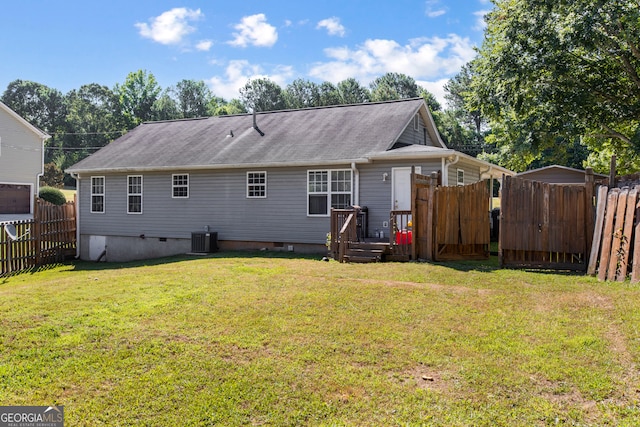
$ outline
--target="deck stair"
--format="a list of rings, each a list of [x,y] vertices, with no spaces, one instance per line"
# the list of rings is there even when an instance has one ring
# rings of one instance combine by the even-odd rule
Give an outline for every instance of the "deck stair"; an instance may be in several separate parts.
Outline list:
[[[384,261],[385,257],[391,253],[389,243],[381,242],[373,242],[369,243],[361,242],[350,242],[348,248],[344,257],[344,261],[349,262],[363,263]]]

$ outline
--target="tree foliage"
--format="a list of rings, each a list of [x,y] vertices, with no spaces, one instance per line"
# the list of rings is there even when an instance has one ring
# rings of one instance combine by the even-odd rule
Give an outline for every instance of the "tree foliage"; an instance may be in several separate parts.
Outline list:
[[[209,111],[209,104],[213,96],[210,90],[203,81],[187,80],[186,79],[177,83],[173,91],[181,118],[189,118],[204,117],[208,115]]]
[[[399,73],[387,73],[382,76],[375,79],[370,85],[372,101],[383,101],[412,98],[420,97],[420,89],[414,79],[406,75]]]
[[[46,181],[53,185],[60,185],[57,172],[62,171],[99,149],[144,121],[159,120],[171,120],[214,115],[242,114],[250,110],[265,111],[369,102],[372,98],[370,91],[355,79],[350,78],[335,84],[327,82],[318,83],[302,79],[294,80],[284,89],[269,79],[249,80],[239,93],[240,97],[228,101],[213,94],[203,81],[183,80],[163,91],[154,75],[143,69],[127,74],[125,81],[111,88],[95,83],[87,84],[63,94],[57,90],[35,82],[16,80],[10,83],[1,98],[7,105],[35,126],[52,135],[45,148],[45,161],[47,165]],[[422,96],[435,113],[441,108],[434,96],[418,86],[412,78],[401,74],[389,74],[376,80],[375,87],[386,87],[386,100]],[[65,176],[64,184],[74,185],[72,177]]]
[[[489,117],[496,143],[505,146],[521,145],[535,159],[564,150],[581,138],[594,154],[590,160],[594,161],[600,158],[604,148],[612,153],[630,156],[628,168],[640,167],[639,149],[640,145],[640,5],[637,0],[495,0],[495,9],[488,14],[485,40],[474,63],[473,91],[467,95],[469,110],[478,110]]]
[[[368,102],[371,97],[369,90],[363,86],[354,78],[349,78],[342,81],[337,84],[337,90],[339,94],[341,104],[354,104]]]
[[[240,98],[246,107],[254,111],[268,111],[281,110],[286,108],[286,100],[282,89],[277,83],[265,78],[249,80],[240,90]]]
[[[158,100],[161,90],[154,75],[144,70],[137,70],[139,71],[129,73],[125,81],[122,85],[116,84],[114,91],[119,98],[119,102],[128,128],[132,128],[145,121],[153,120],[153,105]]]
[[[56,164],[51,162],[44,165],[44,172],[41,178],[41,184],[48,187],[59,188],[64,188],[64,174],[60,168]]]

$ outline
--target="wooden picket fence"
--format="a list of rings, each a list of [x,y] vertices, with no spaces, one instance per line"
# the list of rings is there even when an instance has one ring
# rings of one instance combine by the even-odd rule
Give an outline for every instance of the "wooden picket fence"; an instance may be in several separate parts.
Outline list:
[[[500,267],[517,268],[533,268],[580,271],[586,272],[588,259],[592,243],[594,226],[594,209],[593,196],[594,192],[593,173],[588,170],[585,184],[552,184],[513,177],[504,177],[501,191],[501,212],[499,246]]]
[[[446,261],[466,259],[485,259],[489,257],[490,232],[489,205],[489,188],[486,181],[481,181],[474,184],[462,186],[439,186],[437,174],[430,176],[416,174],[412,175],[414,232],[413,259],[422,259],[440,261]]]
[[[0,276],[6,275],[46,265],[60,262],[69,257],[75,255],[76,249],[76,215],[75,202],[69,202],[60,206],[54,205],[41,199],[36,199],[34,206],[34,218],[30,220],[8,222],[15,227],[16,239],[12,240],[6,231],[4,227],[0,227]]]
[[[586,273],[597,276],[599,280],[618,281],[624,281],[630,273],[632,282],[640,282],[640,217],[639,212],[640,186],[621,189],[617,188],[609,189],[603,185],[598,191],[594,236],[589,265]]]

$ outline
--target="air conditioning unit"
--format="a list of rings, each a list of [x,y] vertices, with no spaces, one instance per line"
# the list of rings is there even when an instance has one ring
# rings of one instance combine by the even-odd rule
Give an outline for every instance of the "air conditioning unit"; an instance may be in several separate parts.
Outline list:
[[[210,253],[218,251],[217,240],[217,232],[193,232],[191,242],[191,252],[196,253]]]

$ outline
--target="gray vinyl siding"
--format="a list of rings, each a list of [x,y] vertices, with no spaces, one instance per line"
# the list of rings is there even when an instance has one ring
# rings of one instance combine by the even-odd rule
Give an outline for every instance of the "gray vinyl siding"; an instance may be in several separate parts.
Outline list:
[[[43,147],[42,140],[14,117],[0,109],[0,183],[8,183],[31,184],[35,190],[37,187],[37,180],[38,174],[42,173]]]
[[[448,175],[448,179],[449,185],[453,186],[457,185],[457,173],[458,169],[464,170],[464,184],[466,185],[474,183],[480,180],[480,169],[476,166],[465,163],[461,161],[455,164],[449,165]]]
[[[433,142],[430,137],[426,131],[425,124],[420,115],[418,113],[419,123],[418,130],[415,130],[414,125],[413,118],[410,122],[401,135],[397,142],[401,144],[414,144],[421,145],[434,146]]]
[[[171,173],[145,173],[143,191],[143,214],[127,214],[127,174],[105,175],[105,213],[90,213],[90,175],[81,179],[80,205],[81,213],[81,234],[100,235],[139,236],[143,234],[147,237],[190,238],[191,232],[204,230],[205,226],[218,233],[218,240],[306,243],[323,244],[330,226],[330,217],[307,217],[307,168],[267,169],[267,198],[246,198],[246,170],[206,172],[189,172],[189,199],[171,198]]]
[[[392,204],[392,169],[398,167],[403,167],[420,166],[422,174],[428,175],[432,172],[441,170],[441,163],[440,159],[435,159],[430,161],[422,161],[418,162],[412,161],[397,162],[389,163],[385,162],[381,163],[377,162],[370,165],[363,165],[359,167],[360,175],[360,205],[368,207],[369,232],[370,236],[377,229],[385,231],[385,235],[388,236],[389,228],[383,229],[383,223],[389,221]],[[389,178],[385,181],[381,180],[384,173],[387,173]]]
[[[218,240],[227,241],[304,243],[321,245],[326,242],[326,235],[330,230],[330,217],[311,217],[307,215],[307,174],[308,170],[350,169],[350,165],[330,167],[316,167],[248,169],[188,172],[178,171],[143,174],[143,214],[127,214],[127,174],[104,174],[105,180],[105,213],[90,213],[91,189],[91,175],[83,175],[80,180],[79,207],[81,212],[79,226],[81,235],[115,236],[135,238],[142,243],[141,235],[146,239],[190,239],[192,232],[204,231],[206,226],[218,235]],[[389,229],[382,224],[388,222],[392,205],[392,168],[420,166],[422,175],[441,170],[441,159],[432,160],[380,162],[358,165],[360,205],[368,208],[369,237],[378,229],[385,231],[385,236],[389,236]],[[248,171],[265,171],[267,175],[267,198],[246,198],[246,175]],[[172,198],[172,176],[176,173],[189,173],[189,198]],[[450,182],[455,183],[456,167],[465,167],[465,182],[479,179],[479,168],[457,164],[449,168]],[[386,181],[382,179],[384,172],[389,177]]]

